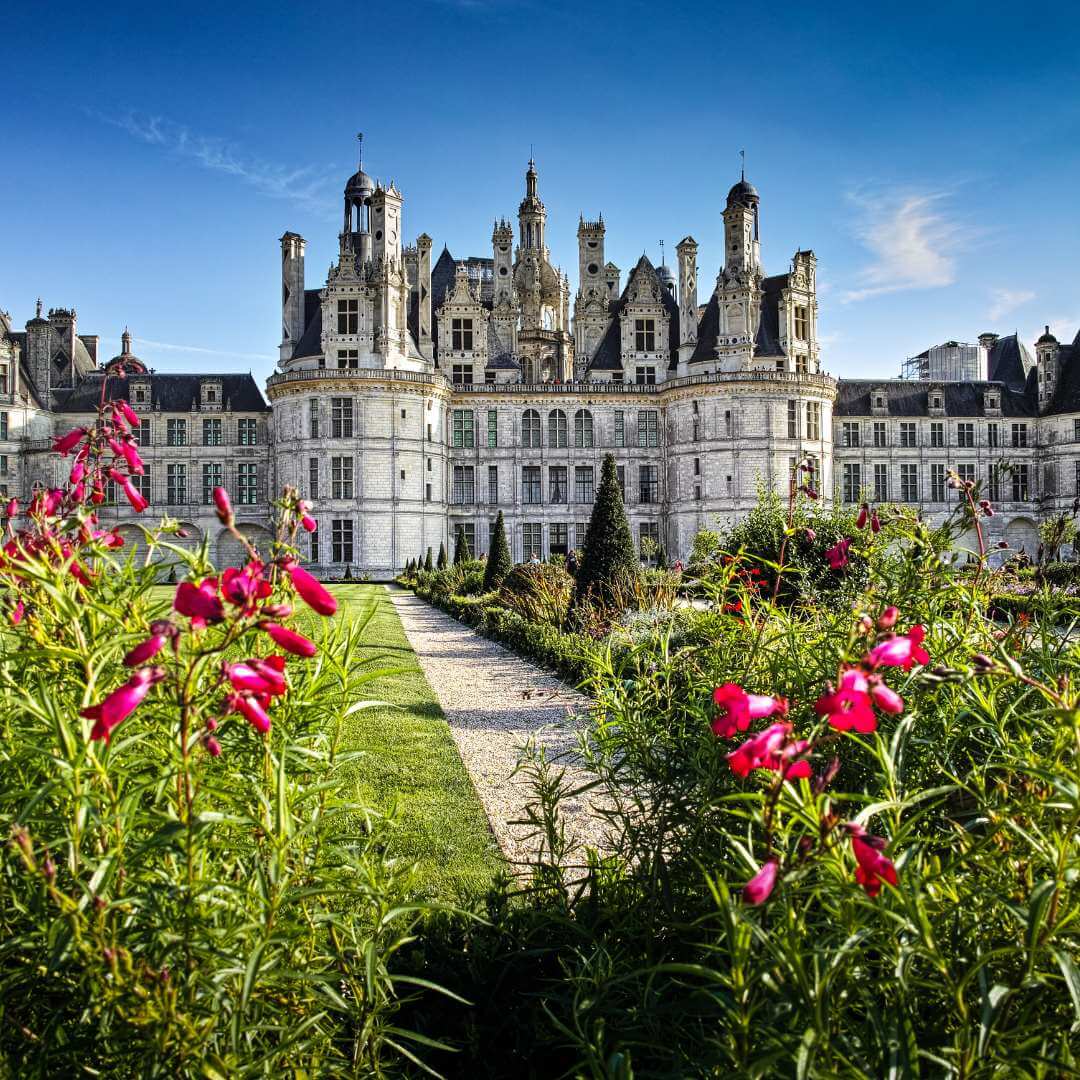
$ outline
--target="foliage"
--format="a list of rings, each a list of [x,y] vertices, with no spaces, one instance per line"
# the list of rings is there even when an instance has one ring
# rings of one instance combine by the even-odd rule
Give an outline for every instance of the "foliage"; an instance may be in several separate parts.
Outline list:
[[[453,564],[458,566],[473,559],[463,527],[459,525],[456,531]]]
[[[602,465],[601,478],[587,532],[582,559],[576,577],[575,603],[586,600],[609,606],[613,605],[615,584],[619,579],[636,575],[640,569],[618,481],[615,460],[611,454],[606,454]]]
[[[446,551],[445,543],[440,542],[439,550],[436,565],[437,570],[442,571],[446,569],[448,565],[448,559]]]
[[[497,517],[486,562],[483,586],[485,592],[492,591],[498,588],[513,566],[506,535],[503,513],[500,509]]]
[[[498,594],[498,603],[532,622],[546,623],[559,628],[564,625],[573,593],[574,581],[562,565],[551,563],[521,564],[513,568],[504,580]]]
[[[1039,535],[1045,558],[1047,562],[1054,562],[1059,558],[1062,547],[1075,542],[1077,536],[1076,509],[1071,514],[1063,512],[1051,516],[1041,523],[1039,530]]]
[[[434,570],[432,559],[432,550],[430,546],[426,550],[426,554],[424,562],[424,570],[426,573],[430,573]]]

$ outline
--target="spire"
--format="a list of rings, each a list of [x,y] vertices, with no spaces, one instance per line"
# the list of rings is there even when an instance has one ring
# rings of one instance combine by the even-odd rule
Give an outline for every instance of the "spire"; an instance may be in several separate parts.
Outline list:
[[[745,150],[741,148],[740,152],[741,164],[741,180],[745,182]]]
[[[127,356],[131,354],[132,336],[127,326],[125,326],[122,336],[122,355]]]
[[[660,249],[660,256],[661,254],[660,264],[662,267],[666,265],[665,259],[664,246],[664,240],[660,239],[659,243]]]
[[[41,298],[39,297],[36,302],[36,311],[35,318],[42,318],[43,303]]]
[[[362,153],[363,133],[359,131],[356,136],[358,143],[358,171],[362,171]]]

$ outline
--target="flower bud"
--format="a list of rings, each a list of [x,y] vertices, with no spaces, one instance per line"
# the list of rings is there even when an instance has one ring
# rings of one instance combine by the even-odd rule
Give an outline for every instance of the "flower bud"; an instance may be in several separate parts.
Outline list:
[[[868,516],[868,505],[864,502],[860,507],[856,523],[856,527],[861,530],[866,527]]]
[[[234,519],[234,513],[228,493],[223,487],[215,487],[213,490],[213,500],[216,507],[219,519],[223,524],[228,525],[232,523]]]
[[[884,630],[891,629],[896,623],[899,616],[899,609],[895,606],[889,606],[882,612],[877,621],[878,628]]]
[[[208,736],[205,740],[205,747],[207,751],[212,757],[216,758],[221,755],[222,749],[220,744],[216,738],[212,736]]]

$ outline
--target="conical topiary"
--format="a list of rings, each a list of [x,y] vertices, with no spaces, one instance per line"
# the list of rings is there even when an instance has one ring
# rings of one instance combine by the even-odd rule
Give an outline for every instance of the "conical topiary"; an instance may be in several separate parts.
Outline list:
[[[512,568],[512,561],[507,541],[502,510],[498,512],[487,558],[483,586],[483,590],[487,592],[497,589]]]
[[[429,573],[433,571],[432,550],[430,546],[426,550],[426,556],[424,562],[424,570]]]
[[[581,564],[577,574],[575,600],[590,596],[605,604],[612,603],[615,582],[622,577],[638,574],[640,567],[624,506],[614,458],[611,454],[606,454],[603,462],[601,478],[587,532]]]
[[[463,563],[471,560],[472,556],[463,526],[458,525],[455,537],[455,544],[453,562],[456,567]]]
[[[440,545],[436,567],[440,571],[445,570],[448,565],[448,561],[445,544],[441,542]]]

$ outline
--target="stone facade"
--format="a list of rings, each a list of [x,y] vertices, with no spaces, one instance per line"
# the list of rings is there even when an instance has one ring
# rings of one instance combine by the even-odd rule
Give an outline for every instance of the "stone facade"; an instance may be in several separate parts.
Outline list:
[[[96,338],[77,334],[74,310],[39,311],[19,333],[0,315],[0,488],[25,497],[38,485],[56,483],[61,464],[46,452],[50,435],[91,417],[104,380],[122,363],[129,376],[110,385],[146,417],[141,435],[151,504],[187,524],[192,545],[207,539],[216,558],[236,555],[212,514],[209,491],[218,481],[231,489],[242,522],[255,538],[265,535],[272,493],[291,483],[312,499],[319,526],[306,553],[319,574],[387,577],[465,529],[474,552],[486,553],[493,519],[502,510],[516,560],[581,547],[604,453],[615,455],[635,538],[654,538],[672,560],[686,555],[698,529],[731,523],[755,503],[761,486],[786,491],[794,463],[809,459],[824,500],[908,502],[936,521],[956,505],[945,480],[948,469],[979,480],[1000,511],[989,523],[991,537],[1034,552],[1039,521],[1080,497],[1080,340],[1062,347],[1047,330],[1031,354],[1015,336],[982,335],[977,346],[949,342],[910,361],[907,379],[838,381],[821,371],[814,254],[796,250],[785,273],[766,276],[761,259],[760,196],[744,177],[730,189],[723,212],[726,259],[704,304],[699,304],[697,244],[690,235],[676,245],[677,272],[643,256],[627,275],[605,258],[604,219],[578,221],[578,285],[571,311],[570,282],[549,260],[547,218],[534,162],[529,162],[516,232],[505,218],[494,221],[491,255],[455,259],[445,247],[433,264],[431,236],[403,244],[403,194],[359,171],[346,184],[338,256],[320,289],[305,286],[305,239],[290,231],[281,238],[282,340],[266,403],[250,376],[154,374],[132,355],[129,335],[119,356],[99,364]],[[103,513],[140,537],[123,506]]]

